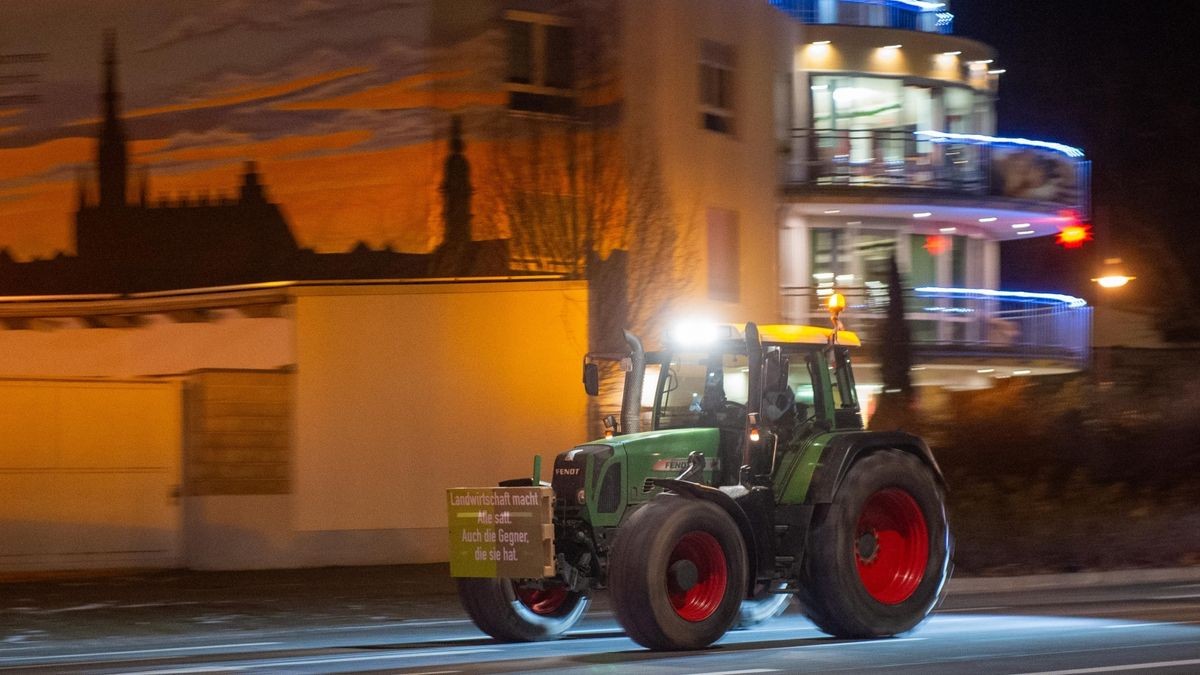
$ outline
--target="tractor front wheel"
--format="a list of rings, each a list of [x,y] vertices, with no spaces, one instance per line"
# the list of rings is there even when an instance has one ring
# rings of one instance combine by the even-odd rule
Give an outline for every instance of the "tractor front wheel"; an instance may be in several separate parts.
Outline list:
[[[800,598],[808,615],[821,630],[838,637],[863,638],[891,636],[910,630],[920,623],[940,602],[949,573],[952,548],[942,493],[931,471],[916,456],[897,450],[881,450],[854,462],[828,508],[816,516],[805,558],[804,576]]]
[[[586,611],[591,599],[587,593],[568,590],[566,586],[501,578],[457,578],[457,585],[461,603],[477,627],[492,637],[505,642],[524,642],[556,639],[576,624]]]
[[[745,595],[747,567],[745,546],[734,522],[721,508],[709,502],[673,495],[664,495],[655,499],[637,511],[620,530],[614,545],[609,572],[609,580],[616,617],[631,638],[646,648],[664,650],[699,649],[712,644],[729,630],[737,618],[741,601]]]

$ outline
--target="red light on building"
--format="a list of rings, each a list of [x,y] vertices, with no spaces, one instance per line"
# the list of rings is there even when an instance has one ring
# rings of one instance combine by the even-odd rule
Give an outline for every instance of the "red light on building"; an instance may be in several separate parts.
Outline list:
[[[1093,239],[1092,231],[1090,226],[1076,222],[1071,224],[1060,227],[1060,230],[1056,236],[1056,243],[1066,248],[1080,248],[1084,243]]]
[[[1079,248],[1086,242],[1093,240],[1092,227],[1081,220],[1079,213],[1073,210],[1067,209],[1059,212],[1059,231],[1056,237],[1056,243],[1066,248]]]
[[[951,241],[949,237],[941,235],[930,235],[926,237],[923,247],[926,250],[932,255],[937,256],[949,250],[951,245]]]

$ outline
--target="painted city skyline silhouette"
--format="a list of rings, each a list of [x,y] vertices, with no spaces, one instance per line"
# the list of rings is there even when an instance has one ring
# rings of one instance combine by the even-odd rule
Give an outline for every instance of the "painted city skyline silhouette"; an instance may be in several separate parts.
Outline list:
[[[95,136],[95,166],[77,171],[74,227],[75,255],[60,253],[51,259],[17,262],[6,248],[0,252],[0,295],[126,293],[245,284],[270,281],[501,276],[510,275],[508,239],[471,240],[471,200],[473,191],[460,118],[451,116],[449,146],[440,183],[443,242],[429,254],[397,252],[389,246],[374,250],[362,241],[346,252],[318,252],[300,245],[280,204],[270,200],[265,180],[254,160],[244,161],[236,196],[184,195],[172,199],[150,196],[150,175],[146,169],[132,171],[129,158],[129,143],[121,113],[116,33],[105,33],[102,64],[101,116]]]

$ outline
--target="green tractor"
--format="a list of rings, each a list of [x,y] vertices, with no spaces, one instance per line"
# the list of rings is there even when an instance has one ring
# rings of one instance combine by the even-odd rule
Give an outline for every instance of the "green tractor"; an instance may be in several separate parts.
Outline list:
[[[850,348],[860,344],[856,335],[844,330],[788,325],[757,326],[752,323],[675,333],[662,351],[645,353],[638,338],[626,332],[629,354],[585,356],[584,381],[589,394],[597,394],[598,360],[618,359],[626,372],[620,420],[606,419],[606,437],[580,445],[556,457],[544,528],[553,533],[540,578],[461,576],[456,580],[462,604],[479,629],[504,642],[558,638],[581,619],[594,592],[607,587],[616,617],[631,638],[652,650],[698,649],[713,643],[732,628],[756,625],[781,613],[794,596],[818,628],[840,638],[888,637],[915,628],[940,603],[951,567],[952,540],[945,515],[943,477],[926,443],[909,433],[864,431],[851,365]],[[642,384],[648,371],[658,370],[649,430],[641,430]],[[543,486],[536,476],[500,483],[508,488]]]

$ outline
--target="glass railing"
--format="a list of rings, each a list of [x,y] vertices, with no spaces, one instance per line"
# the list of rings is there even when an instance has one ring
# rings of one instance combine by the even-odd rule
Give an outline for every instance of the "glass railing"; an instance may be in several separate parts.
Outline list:
[[[1084,217],[1090,216],[1090,163],[1077,148],[1046,141],[899,129],[843,130],[819,129],[796,129],[793,134],[783,177],[785,184],[815,186],[879,186],[935,189],[967,194],[1055,204],[1072,210]]]
[[[918,355],[1017,358],[1024,360],[1049,360],[1075,367],[1084,367],[1090,355],[1091,309],[1083,300],[1068,295],[974,289],[922,287],[905,291],[905,313],[914,350]],[[886,286],[838,288],[846,296],[848,306],[843,316],[844,323],[869,344],[880,339],[888,303]],[[831,289],[805,287],[785,287],[781,289],[784,320],[790,323],[828,325],[828,314],[823,303]]]
[[[949,2],[928,2],[916,0],[769,0],[772,5],[796,19],[806,24],[835,24],[885,27],[948,34],[953,31],[953,15],[949,10]]]

